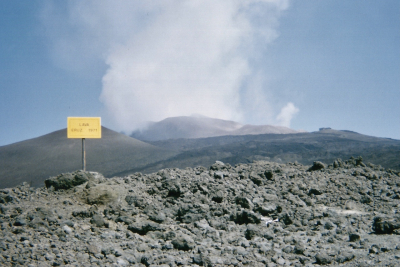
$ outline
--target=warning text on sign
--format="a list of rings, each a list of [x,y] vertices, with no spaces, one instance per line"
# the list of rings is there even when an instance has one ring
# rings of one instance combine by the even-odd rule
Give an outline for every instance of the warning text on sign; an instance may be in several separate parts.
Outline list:
[[[67,137],[70,138],[101,138],[101,118],[99,117],[68,117],[67,126]]]

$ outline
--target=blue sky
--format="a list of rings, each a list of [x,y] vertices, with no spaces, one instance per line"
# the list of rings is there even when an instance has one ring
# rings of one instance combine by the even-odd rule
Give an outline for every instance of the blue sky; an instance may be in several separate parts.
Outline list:
[[[160,3],[156,1],[54,1],[0,1],[0,146],[43,135],[66,127],[67,116],[101,116],[103,125],[118,131],[130,131],[143,125],[144,121],[157,121],[166,117],[198,113],[208,116],[239,121],[243,123],[282,125],[314,132],[321,127],[350,130],[369,135],[400,139],[400,1],[339,0],[265,1],[224,1],[224,5],[214,1],[186,2],[171,0]]]

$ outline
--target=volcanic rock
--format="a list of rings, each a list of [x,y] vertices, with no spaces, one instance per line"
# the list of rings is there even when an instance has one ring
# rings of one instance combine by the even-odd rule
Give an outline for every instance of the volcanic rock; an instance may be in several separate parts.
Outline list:
[[[391,234],[393,233],[400,234],[400,216],[396,216],[398,217],[376,217],[374,218],[373,229],[378,234]]]
[[[319,161],[314,161],[313,165],[308,169],[308,171],[312,171],[324,169],[325,168],[325,164]]]
[[[93,176],[88,172],[78,171],[74,173],[67,173],[56,176],[45,180],[45,186],[48,188],[52,186],[56,190],[65,189],[69,189],[76,186],[84,183],[89,181],[89,179],[93,179]]]
[[[151,174],[136,173],[132,175],[107,179],[97,172],[66,173],[49,179],[45,187],[35,189],[26,183],[15,187],[0,190],[0,252],[0,266],[304,266],[323,265],[346,266],[398,266],[400,262],[400,220],[399,173],[352,158],[348,160],[338,159],[322,168],[293,163],[281,164],[265,161],[232,166],[219,161],[208,168],[164,169]],[[224,175],[214,175],[220,171]]]

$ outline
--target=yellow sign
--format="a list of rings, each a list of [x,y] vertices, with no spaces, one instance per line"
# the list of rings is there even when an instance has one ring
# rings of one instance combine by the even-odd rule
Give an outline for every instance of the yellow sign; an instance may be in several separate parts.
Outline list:
[[[67,137],[70,138],[101,138],[101,118],[99,117],[68,117],[67,126]]]

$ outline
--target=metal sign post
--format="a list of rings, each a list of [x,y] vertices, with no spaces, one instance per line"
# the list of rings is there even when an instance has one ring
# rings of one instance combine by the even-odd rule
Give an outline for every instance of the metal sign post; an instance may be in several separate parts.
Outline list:
[[[86,171],[86,160],[85,145],[85,138],[82,138],[82,170],[85,171]]]
[[[101,138],[101,117],[68,117],[67,124],[67,138],[78,138],[82,139],[82,170],[86,172],[86,162],[85,139],[88,138]]]

